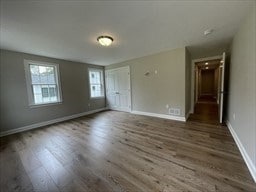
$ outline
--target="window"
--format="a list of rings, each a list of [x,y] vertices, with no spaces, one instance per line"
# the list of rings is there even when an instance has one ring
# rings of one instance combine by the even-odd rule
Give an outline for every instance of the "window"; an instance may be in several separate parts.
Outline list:
[[[60,90],[58,66],[57,64],[53,64],[24,60],[26,76],[29,101],[30,106],[31,105],[37,105],[46,104],[57,103],[61,102],[61,92]]]
[[[103,70],[99,69],[89,69],[89,75],[90,91],[90,96],[91,98],[104,97],[104,89],[103,74]]]

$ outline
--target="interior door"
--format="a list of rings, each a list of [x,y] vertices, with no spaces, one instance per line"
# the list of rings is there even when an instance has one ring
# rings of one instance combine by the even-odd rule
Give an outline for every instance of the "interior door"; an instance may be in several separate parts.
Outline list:
[[[107,90],[106,88],[107,98],[107,102],[110,109],[122,111],[126,111],[130,112],[131,110],[131,103],[130,82],[130,70],[128,66],[127,67],[123,67],[111,70],[107,70],[106,73],[106,84]]]
[[[106,75],[106,86],[107,102],[109,107],[113,109],[119,106],[119,99],[117,94],[118,90],[118,80],[117,73],[115,73],[115,71],[110,70],[112,71],[107,71],[105,77]]]
[[[223,56],[221,62],[220,69],[219,67],[220,71],[219,75],[220,81],[219,97],[219,122],[222,123],[223,121],[223,110],[224,94],[224,85],[225,69],[225,59],[226,55],[224,51]]]
[[[130,90],[130,72],[129,67],[123,67],[118,70],[118,87],[119,105],[119,110],[126,111],[130,111],[131,107]]]

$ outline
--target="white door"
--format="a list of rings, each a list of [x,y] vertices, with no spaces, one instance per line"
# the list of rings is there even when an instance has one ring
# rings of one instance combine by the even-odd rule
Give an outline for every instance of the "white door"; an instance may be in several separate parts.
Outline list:
[[[119,99],[117,94],[118,90],[118,74],[113,71],[107,71],[105,77],[106,75],[106,86],[107,102],[108,106],[113,109],[113,108],[117,108],[115,107],[119,106]]]
[[[131,112],[131,103],[130,82],[130,70],[128,66],[127,67],[123,67],[110,70],[106,70],[106,76],[105,74],[106,80],[106,87],[107,103],[109,108],[115,110]]]
[[[226,55],[224,51],[223,56],[221,61],[220,70],[219,76],[220,78],[220,82],[219,97],[219,122],[222,123],[223,119],[223,110],[224,94],[224,84],[225,68],[225,59]]]

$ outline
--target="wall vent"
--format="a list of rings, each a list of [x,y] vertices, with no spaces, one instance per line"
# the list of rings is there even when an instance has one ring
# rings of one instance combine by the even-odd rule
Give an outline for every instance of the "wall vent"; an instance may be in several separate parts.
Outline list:
[[[171,115],[180,116],[181,112],[181,110],[177,108],[169,108],[169,114]]]

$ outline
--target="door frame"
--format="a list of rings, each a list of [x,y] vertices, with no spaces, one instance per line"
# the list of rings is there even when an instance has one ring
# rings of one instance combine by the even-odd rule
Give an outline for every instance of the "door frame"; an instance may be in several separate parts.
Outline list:
[[[128,96],[129,98],[128,97],[130,107],[129,110],[125,110],[125,112],[131,112],[132,110],[132,104],[131,93],[132,89],[131,78],[130,66],[128,66],[130,65],[126,66],[110,69],[106,69],[105,72],[104,77],[105,75],[105,86],[106,90],[105,88],[106,94],[105,92],[106,98],[106,103],[108,106],[107,95],[107,73],[111,71],[119,70],[123,68],[128,68],[128,72],[129,74],[128,79],[129,77],[128,81],[129,81],[130,88]],[[114,109],[112,110],[116,110],[118,109]],[[111,109],[110,107],[109,109]]]
[[[223,116],[224,108],[223,110],[224,104],[224,96],[225,92],[224,94],[225,88],[225,70],[226,66],[225,68],[226,62],[226,54],[224,51],[223,53],[220,67],[219,68],[221,73],[219,74],[221,75],[220,78],[220,83],[219,94],[218,92],[219,96],[219,122],[222,123],[223,123]]]
[[[218,56],[206,57],[192,60],[191,67],[191,104],[190,113],[194,113],[194,108],[196,103],[195,100],[195,92],[197,88],[195,84],[195,70],[196,64],[197,62],[201,62],[209,60],[222,59],[222,55],[216,55]]]

